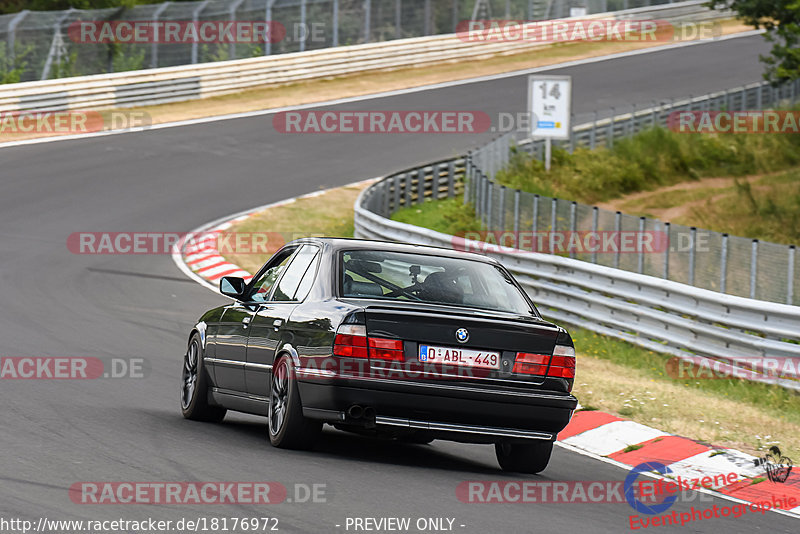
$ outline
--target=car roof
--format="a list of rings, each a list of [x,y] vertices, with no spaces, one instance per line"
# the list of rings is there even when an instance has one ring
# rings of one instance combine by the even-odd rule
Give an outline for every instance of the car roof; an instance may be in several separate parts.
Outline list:
[[[334,252],[342,250],[372,250],[400,252],[431,255],[477,261],[499,265],[498,260],[476,253],[461,251],[440,247],[400,243],[385,241],[359,239],[353,238],[310,237],[295,240],[294,243],[316,243],[327,246]]]

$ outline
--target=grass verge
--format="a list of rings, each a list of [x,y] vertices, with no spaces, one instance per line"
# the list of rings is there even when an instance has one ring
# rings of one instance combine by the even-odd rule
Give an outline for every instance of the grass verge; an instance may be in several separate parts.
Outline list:
[[[734,235],[782,243],[800,243],[800,168],[791,171],[741,177],[704,180],[685,186],[660,188],[653,191],[627,196],[607,202],[601,206],[634,215],[642,215],[689,226],[694,226]]]
[[[237,224],[227,231],[246,233],[267,233],[267,247],[270,252],[276,251],[286,243],[301,237],[316,236],[353,237],[354,228],[354,204],[359,193],[367,184],[354,185],[320,191],[317,195],[298,199],[293,202],[266,209]],[[254,274],[266,261],[271,254],[245,253],[224,254],[225,259]]]
[[[705,177],[734,176],[769,173],[800,165],[800,135],[764,135],[728,134],[724,135],[675,133],[661,128],[654,128],[632,137],[616,141],[611,149],[601,147],[593,150],[579,147],[571,154],[562,149],[553,149],[551,172],[544,171],[544,163],[523,152],[514,152],[508,167],[497,174],[497,181],[505,186],[553,197],[566,198],[585,203],[596,203],[640,191],[650,190],[679,183],[696,181]]]
[[[575,393],[585,408],[601,410],[670,432],[717,445],[760,455],[771,445],[778,444],[789,457],[800,457],[800,443],[795,441],[800,434],[800,396],[784,389],[732,379],[678,380],[671,378],[666,370],[669,357],[642,349],[632,344],[577,328],[570,328],[579,356]],[[281,242],[303,235],[321,235],[351,237],[353,233],[353,203],[362,186],[328,190],[323,194],[265,210],[236,225],[231,231],[244,232],[275,232]],[[428,202],[397,213],[395,218],[447,232],[460,228],[461,220],[470,216],[470,207],[462,204],[460,198],[437,202]],[[228,260],[254,272],[268,257],[244,254],[225,256]]]

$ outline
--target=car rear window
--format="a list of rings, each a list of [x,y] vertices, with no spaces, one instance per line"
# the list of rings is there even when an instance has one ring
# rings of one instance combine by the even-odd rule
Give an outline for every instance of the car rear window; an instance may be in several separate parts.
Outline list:
[[[340,256],[342,265],[340,285],[341,295],[346,297],[416,301],[502,311],[526,315],[532,314],[531,306],[521,292],[512,281],[509,274],[498,266],[478,261],[429,255],[373,250],[344,251]]]

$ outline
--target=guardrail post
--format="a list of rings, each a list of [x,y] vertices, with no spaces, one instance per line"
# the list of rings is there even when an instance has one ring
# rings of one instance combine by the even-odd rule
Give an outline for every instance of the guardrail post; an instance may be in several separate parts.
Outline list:
[[[574,114],[571,114],[570,122],[569,141],[569,153],[572,154],[575,148],[575,142],[574,119]]]
[[[652,101],[651,114],[651,128],[655,128],[657,124],[657,117],[656,108],[661,106],[658,106],[655,100]]]
[[[620,258],[620,253],[621,237],[620,233],[621,229],[621,215],[622,215],[620,211],[615,211],[615,222],[614,227],[615,235],[614,237],[617,244],[613,264],[614,268],[619,268]]]
[[[301,52],[305,51],[306,45],[306,40],[308,37],[309,31],[306,26],[307,6],[307,0],[300,0],[300,26],[302,33],[303,38],[300,40],[299,47],[299,51]]]
[[[690,238],[689,261],[688,285],[694,286],[695,272],[696,246],[696,234],[697,230],[696,227],[690,227]]]
[[[490,182],[487,177],[487,186],[488,190],[487,199],[487,231],[492,229],[493,194],[494,186],[493,182]]]
[[[485,215],[487,210],[487,206],[488,188],[487,184],[488,180],[481,170],[480,176],[481,182],[481,186],[480,207],[481,205],[480,216],[481,224],[484,225],[485,223]]]
[[[505,202],[506,192],[507,188],[501,184],[500,188],[500,192],[498,216],[499,227],[497,228],[503,232],[505,229],[505,221],[506,217]]]
[[[364,12],[364,43],[369,43],[370,39],[371,27],[370,28],[371,20],[371,0],[363,0]]]
[[[237,20],[236,17],[236,11],[241,4],[245,0],[235,0],[229,7],[229,21],[233,23]],[[236,44],[235,40],[229,42],[228,59],[236,59]],[[301,0],[302,4],[307,0]]]
[[[592,233],[599,242],[599,237],[597,236],[598,228],[598,224],[599,208],[596,206],[594,206],[592,216]],[[595,246],[591,253],[591,263],[596,264],[597,262],[597,251]]]
[[[551,201],[551,225],[549,237],[548,241],[549,243],[549,250],[552,255],[554,253],[553,238],[557,230],[557,216],[558,198],[553,198]]]
[[[645,227],[646,218],[642,216],[639,220],[639,235],[636,240],[638,251],[638,263],[637,268],[639,274],[643,274],[644,268],[644,253],[642,245],[641,245]]]
[[[471,151],[469,151],[465,158],[465,170],[463,180],[464,180],[463,201],[464,205],[468,204],[471,197],[469,196],[472,194],[472,190],[470,186],[472,179],[472,172]]]
[[[198,24],[200,14],[207,5],[210,0],[203,0],[192,12],[192,21],[196,28]],[[191,54],[191,63],[194,64],[198,63],[199,58],[198,55],[198,46],[199,44],[197,39],[192,41]]]
[[[763,109],[762,100],[762,90],[763,86],[764,85],[760,84],[757,88],[756,96],[757,104],[756,103],[757,108],[755,108],[759,110]]]
[[[28,10],[22,10],[14,16],[7,26],[7,52],[6,56],[7,60],[7,70],[13,70],[15,65],[15,42],[16,28],[21,21],[27,16],[30,11]]]
[[[431,5],[430,0],[424,0],[424,35],[431,35]]]
[[[750,282],[750,298],[755,299],[756,297],[757,270],[758,252],[758,239],[753,239],[751,247],[751,259]]]
[[[390,181],[386,179],[381,181],[381,192],[383,204],[383,215],[385,218],[389,218],[391,213],[390,209],[389,190]]]
[[[666,246],[664,254],[663,275],[663,279],[668,280],[669,278],[669,266],[670,246],[671,246],[669,237],[670,233],[669,234],[671,223],[667,222],[664,225],[665,229],[666,241]]]
[[[613,148],[614,140],[613,138],[614,134],[615,112],[615,108],[611,106],[611,112],[610,121],[607,128],[607,138],[606,140],[607,148]]]
[[[452,198],[455,197],[455,160],[450,160],[447,165],[448,173],[448,198]],[[465,199],[466,197],[466,189],[464,192]],[[466,185],[466,174],[464,180]]]
[[[569,242],[572,243],[572,237],[576,230],[576,218],[577,202],[573,201],[570,205],[570,231]],[[575,258],[575,252],[570,249],[569,258]]]
[[[519,217],[520,197],[521,193],[519,190],[515,190],[514,195],[514,221],[513,226],[516,240],[519,241]]]
[[[406,175],[405,185],[404,189],[405,197],[405,207],[407,208],[412,206],[412,190],[413,180],[414,176],[419,174],[417,170],[410,170]]]
[[[332,46],[335,47],[339,46],[339,0],[333,0],[332,13]]]
[[[787,280],[787,295],[786,304],[793,305],[793,291],[794,275],[795,253],[795,245],[788,246],[788,257]]]
[[[401,15],[402,13],[402,0],[396,0],[395,5],[395,38],[400,39],[402,35]]]
[[[538,227],[539,206],[540,196],[539,194],[535,194],[533,200],[533,207],[532,234],[533,232],[532,248],[536,249],[536,243],[538,243],[537,237]],[[534,251],[540,252],[538,249]]]
[[[399,201],[400,197],[400,178],[398,175],[394,175],[392,179],[393,181],[393,203],[392,210],[393,212],[398,210],[400,205]]]
[[[727,272],[728,250],[728,244],[729,236],[727,233],[723,233],[722,236],[721,250],[720,265],[720,292],[724,294],[727,289]]]
[[[595,109],[593,119],[593,124],[590,133],[590,150],[594,150],[596,146],[596,135],[597,121],[598,113]]]
[[[265,8],[265,20],[268,25],[269,31],[268,39],[266,40],[264,48],[264,55],[267,56],[271,55],[271,45],[272,31],[274,27],[271,22],[272,16],[272,7],[276,0],[267,0]]]
[[[158,45],[159,37],[158,33],[159,25],[155,23],[154,28],[154,37],[153,42],[151,45],[151,51],[150,68],[158,68]],[[169,6],[171,2],[163,2],[154,12],[152,18],[153,22],[157,22],[165,9]]]

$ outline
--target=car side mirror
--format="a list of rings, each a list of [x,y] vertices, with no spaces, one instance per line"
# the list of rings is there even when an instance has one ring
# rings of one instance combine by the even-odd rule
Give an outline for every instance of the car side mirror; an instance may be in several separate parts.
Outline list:
[[[223,295],[238,299],[242,297],[245,291],[246,283],[244,279],[237,277],[226,276],[221,278],[220,283],[220,291]]]

